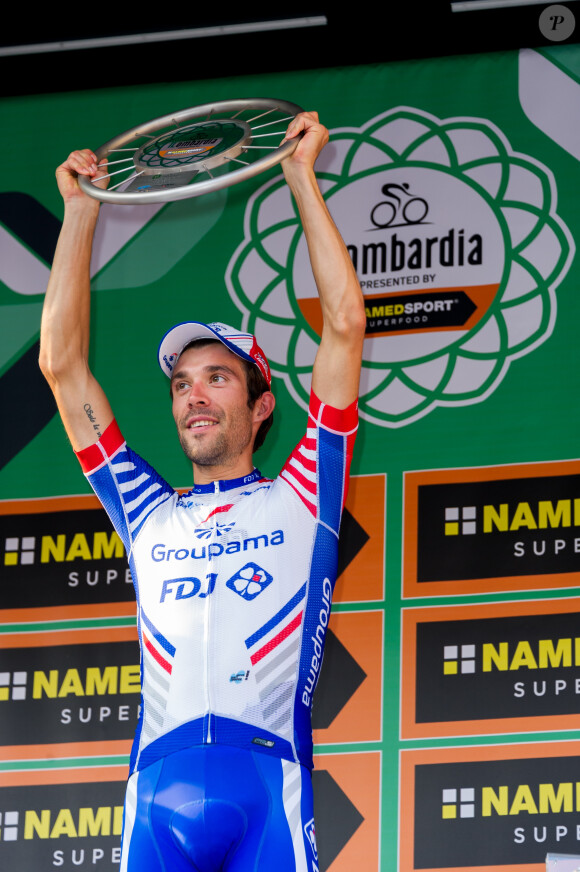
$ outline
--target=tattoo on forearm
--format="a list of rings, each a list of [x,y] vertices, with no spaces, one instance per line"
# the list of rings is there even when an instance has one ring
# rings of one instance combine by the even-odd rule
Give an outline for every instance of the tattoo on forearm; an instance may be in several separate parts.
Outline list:
[[[86,414],[90,422],[91,422],[96,433],[99,438],[101,437],[100,426],[97,422],[92,408],[89,403],[85,403],[83,407]]]

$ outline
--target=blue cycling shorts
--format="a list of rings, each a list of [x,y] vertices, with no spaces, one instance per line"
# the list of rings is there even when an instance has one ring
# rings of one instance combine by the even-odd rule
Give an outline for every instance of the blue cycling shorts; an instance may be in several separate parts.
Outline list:
[[[311,772],[300,764],[279,759],[260,752],[222,745],[205,745],[176,752],[133,774],[129,779],[126,798],[120,872],[273,872],[319,872],[314,831]]]

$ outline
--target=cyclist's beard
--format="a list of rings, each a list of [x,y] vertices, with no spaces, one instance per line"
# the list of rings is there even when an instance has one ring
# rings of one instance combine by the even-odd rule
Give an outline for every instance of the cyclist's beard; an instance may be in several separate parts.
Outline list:
[[[235,409],[227,415],[223,412],[212,411],[212,416],[218,418],[218,422],[196,438],[194,430],[188,429],[184,426],[178,426],[178,435],[182,449],[191,462],[201,467],[225,466],[235,464],[243,452],[252,441],[253,437],[253,430],[251,422],[251,413],[246,403],[242,409]]]

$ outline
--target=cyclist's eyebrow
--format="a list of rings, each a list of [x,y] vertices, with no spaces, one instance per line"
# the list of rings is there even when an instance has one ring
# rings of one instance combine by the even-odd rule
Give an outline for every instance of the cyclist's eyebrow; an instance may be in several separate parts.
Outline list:
[[[221,363],[219,364],[209,364],[203,367],[201,371],[206,374],[213,374],[222,372],[239,378],[239,374],[233,369],[226,364]],[[181,379],[185,379],[192,374],[185,369],[182,369],[172,374],[171,378],[171,382]]]
[[[204,371],[210,374],[222,372],[235,376],[240,376],[237,372],[226,364],[213,364],[203,367]]]

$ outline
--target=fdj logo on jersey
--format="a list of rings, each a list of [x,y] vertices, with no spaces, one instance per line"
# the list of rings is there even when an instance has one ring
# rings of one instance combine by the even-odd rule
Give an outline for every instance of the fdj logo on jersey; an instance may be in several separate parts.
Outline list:
[[[360,416],[382,426],[403,426],[441,406],[456,406],[482,401],[500,384],[512,359],[532,351],[553,332],[556,308],[555,289],[572,263],[574,244],[570,233],[555,212],[556,190],[552,172],[533,158],[514,152],[502,131],[481,117],[441,119],[419,110],[401,106],[371,120],[359,130],[350,128],[331,132],[339,147],[322,154],[316,166],[328,206],[347,246],[364,294],[367,324],[359,404]],[[265,321],[276,327],[277,341],[266,349],[273,372],[282,377],[295,400],[307,409],[308,393],[304,373],[313,363],[322,326],[322,314],[309,263],[304,234],[289,200],[281,198],[282,178],[267,182],[249,201],[245,220],[246,236],[228,266],[226,278],[231,296],[244,314],[243,328],[252,331]],[[265,291],[255,262],[261,258],[270,282]],[[545,250],[550,250],[550,264],[545,264]]]
[[[268,572],[252,562],[247,564],[228,580],[226,586],[243,598],[247,600],[251,600],[258,596],[274,579]]]
[[[163,581],[162,589],[160,599],[161,604],[167,600],[182,600],[197,596],[204,598],[208,596],[213,592],[217,578],[217,573],[209,573],[206,578],[206,583],[203,589],[201,580],[196,577],[186,577],[167,579]]]

